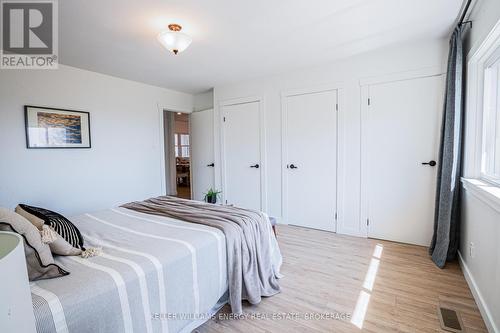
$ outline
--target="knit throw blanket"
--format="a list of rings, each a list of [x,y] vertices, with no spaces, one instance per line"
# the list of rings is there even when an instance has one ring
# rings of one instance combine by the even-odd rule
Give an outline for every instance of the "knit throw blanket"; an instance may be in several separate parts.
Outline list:
[[[230,206],[224,206],[166,196],[161,196],[143,201],[125,204],[122,207],[139,212],[173,218],[192,223],[201,224],[216,228],[223,232],[226,239],[229,292],[229,301],[233,313],[242,315],[242,300],[246,300],[252,304],[258,304],[263,296],[271,296],[281,292],[278,280],[280,276],[279,270],[281,263],[281,255],[275,238],[272,231],[268,216],[261,212]]]

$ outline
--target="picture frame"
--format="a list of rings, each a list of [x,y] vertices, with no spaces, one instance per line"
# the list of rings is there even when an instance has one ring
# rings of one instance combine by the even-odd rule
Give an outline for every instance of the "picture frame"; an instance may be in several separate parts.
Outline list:
[[[25,118],[26,144],[27,149],[63,149],[86,148],[91,148],[90,121],[90,112],[36,106],[26,105],[24,107]]]

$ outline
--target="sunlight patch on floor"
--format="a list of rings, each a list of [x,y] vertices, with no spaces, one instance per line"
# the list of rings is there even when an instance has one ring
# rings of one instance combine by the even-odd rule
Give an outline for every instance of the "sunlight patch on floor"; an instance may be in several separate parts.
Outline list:
[[[370,263],[363,284],[363,288],[366,290],[361,290],[351,319],[351,323],[357,327],[362,329],[364,321],[368,308],[370,300],[370,293],[373,289],[379,266],[383,250],[383,245],[377,244],[374,249]]]
[[[379,259],[372,258],[363,284],[363,288],[367,289],[368,291],[372,291],[375,280],[377,273],[380,261]]]

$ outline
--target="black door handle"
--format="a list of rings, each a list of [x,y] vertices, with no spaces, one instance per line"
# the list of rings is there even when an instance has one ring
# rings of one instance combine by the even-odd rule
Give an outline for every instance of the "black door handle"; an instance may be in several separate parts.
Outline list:
[[[208,164],[207,167],[214,167],[214,163],[210,163],[212,164]]]
[[[260,167],[259,164],[256,164],[249,167],[253,168],[259,168]]]
[[[289,167],[291,169],[298,169],[298,167],[293,164],[290,164]]]
[[[420,163],[423,165],[428,165],[433,167],[437,165],[436,161],[432,160],[428,162],[426,162]]]

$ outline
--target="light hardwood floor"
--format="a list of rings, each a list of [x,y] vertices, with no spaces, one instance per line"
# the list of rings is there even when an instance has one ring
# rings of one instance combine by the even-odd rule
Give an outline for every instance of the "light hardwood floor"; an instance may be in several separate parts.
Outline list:
[[[191,199],[191,191],[189,186],[177,186],[177,197],[187,199]]]
[[[285,277],[281,279],[282,293],[265,299],[257,306],[244,306],[245,313],[256,313],[262,318],[238,319],[215,318],[194,331],[199,333],[218,332],[358,332],[362,330],[368,332],[441,332],[437,311],[438,304],[459,309],[467,332],[487,332],[484,324],[458,263],[449,263],[444,270],[437,268],[429,258],[426,248],[422,247],[372,239],[363,239],[303,228],[279,225],[278,238],[284,259],[282,270]],[[327,319],[323,320],[305,320],[304,316],[311,313],[324,314],[346,313],[352,317],[346,320]],[[266,319],[262,317],[273,313],[289,313],[289,320]],[[220,311],[226,314],[227,306]],[[351,320],[362,328],[357,327]]]

